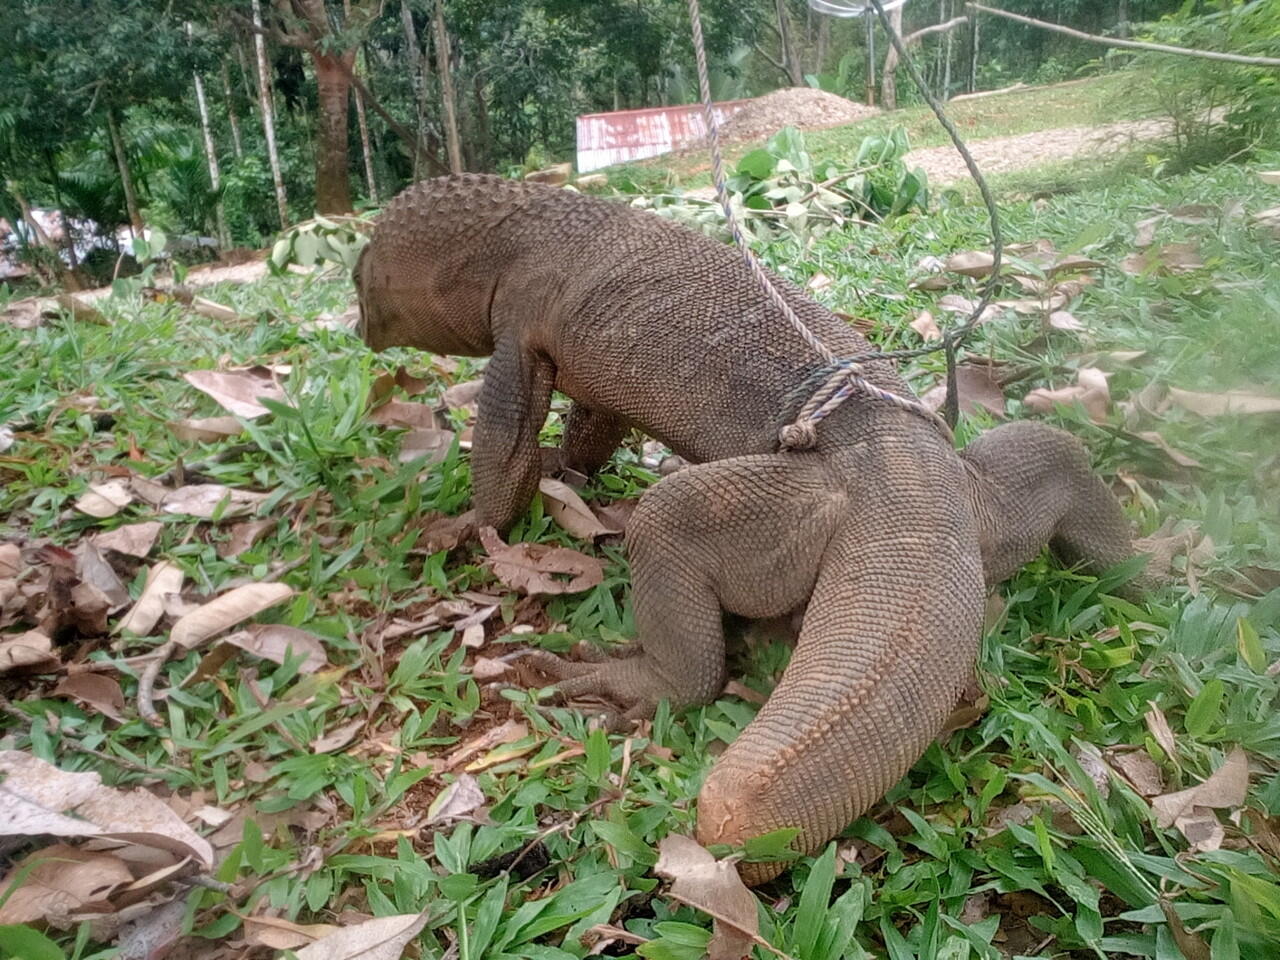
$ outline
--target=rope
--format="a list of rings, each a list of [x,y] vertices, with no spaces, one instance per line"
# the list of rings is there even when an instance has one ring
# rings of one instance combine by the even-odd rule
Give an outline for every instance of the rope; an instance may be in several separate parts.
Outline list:
[[[807,345],[828,365],[835,368],[829,379],[805,405],[795,422],[780,430],[780,442],[785,449],[809,449],[816,443],[816,425],[849,396],[858,392],[922,416],[938,424],[949,435],[949,430],[936,415],[917,400],[881,388],[865,379],[863,364],[858,361],[841,360],[802,320],[773,283],[748,246],[730,202],[725,180],[719,141],[719,130],[712,101],[698,0],[688,0],[700,91],[712,161],[712,170],[717,196],[725,216],[727,225],[748,269],[773,306],[777,308]]]
[[[997,207],[987,184],[960,135],[926,85],[897,32],[893,30],[880,0],[870,0],[902,63],[964,161],[969,172],[977,184],[989,216],[993,243],[993,265],[974,311],[960,326],[946,332],[940,342],[926,347],[894,351],[875,351],[849,358],[839,358],[812,332],[782,295],[750,249],[729,200],[719,142],[719,130],[712,101],[698,0],[688,0],[699,85],[707,132],[716,194],[734,242],[753,277],[771,302],[812,350],[829,366],[835,367],[831,375],[802,407],[794,422],[781,428],[779,439],[783,449],[810,449],[816,442],[816,425],[856,392],[920,415],[935,424],[949,440],[958,415],[955,370],[956,349],[978,323],[994,295],[1002,262],[1002,241]],[[942,350],[946,352],[948,377],[945,421],[917,400],[877,387],[865,378],[865,364],[874,361],[895,361],[928,355]]]

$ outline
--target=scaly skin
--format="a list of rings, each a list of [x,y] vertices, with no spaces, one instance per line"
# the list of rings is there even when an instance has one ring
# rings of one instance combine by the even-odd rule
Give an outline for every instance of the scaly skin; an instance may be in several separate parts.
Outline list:
[[[800,827],[800,847],[814,852],[905,774],[943,724],[973,668],[981,632],[984,592],[1050,544],[1069,560],[1104,568],[1134,554],[1127,522],[1073,437],[1040,424],[1016,423],[987,432],[960,455],[921,417],[855,396],[822,423],[812,452],[779,453],[777,434],[823,374],[813,354],[764,298],[734,250],[648,213],[558,189],[474,175],[427,181],[405,190],[385,211],[357,267],[362,336],[374,350],[404,344],[440,353],[492,355],[481,394],[472,461],[475,504],[482,522],[506,530],[522,515],[537,488],[541,461],[537,438],[554,388],[573,398],[561,454],[566,465],[588,473],[605,463],[629,427],[640,428],[695,465],[658,482],[642,498],[627,530],[639,640],[631,656],[602,663],[568,663],[545,654],[535,661],[556,676],[566,697],[590,693],[612,697],[643,717],[664,697],[677,707],[709,702],[726,681],[722,612],[763,619],[804,610],[795,656],[767,705],[713,767],[699,797],[698,839],[735,844],[782,827]],[[840,356],[868,352],[867,340],[785,281],[776,281],[800,316]],[[870,364],[868,379],[903,394],[908,389],[888,363]],[[745,865],[749,883],[776,875],[777,865]]]

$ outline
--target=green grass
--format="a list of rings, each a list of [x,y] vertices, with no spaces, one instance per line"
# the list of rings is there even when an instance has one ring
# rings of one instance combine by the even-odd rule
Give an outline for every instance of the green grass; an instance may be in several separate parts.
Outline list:
[[[1123,93],[1133,81],[1132,74],[1118,73],[987,97],[951,102],[946,111],[963,137],[973,140],[1020,134],[1070,125],[1100,125],[1134,118],[1124,105]],[[852,124],[806,132],[806,145],[813,157],[851,167],[864,137],[887,133],[897,126],[905,127],[912,149],[948,145],[950,139],[927,106],[919,104]],[[697,148],[603,169],[611,184],[646,191],[676,188],[694,188],[711,184],[709,165],[704,149]],[[761,144],[746,143],[725,145],[726,162],[731,163]],[[911,83],[904,73],[899,84]]]
[[[650,872],[661,836],[691,829],[698,784],[717,752],[749,722],[757,707],[732,696],[616,736],[516,683],[480,682],[452,630],[388,637],[387,628],[472,589],[502,597],[482,655],[493,659],[527,641],[562,649],[573,641],[632,636],[626,562],[618,549],[574,542],[536,504],[512,536],[592,552],[606,563],[605,583],[580,596],[519,602],[491,578],[473,546],[431,553],[420,546],[430,516],[464,511],[470,498],[467,457],[455,449],[443,463],[395,465],[396,436],[363,416],[371,382],[401,361],[432,382],[427,397],[474,374],[467,364],[446,376],[423,354],[372,356],[349,336],[302,322],[347,306],[348,281],[287,276],[205,293],[250,318],[231,327],[137,299],[107,301],[111,328],[54,321],[33,332],[0,328],[0,422],[27,426],[0,459],[0,538],[47,537],[68,547],[88,533],[151,514],[138,505],[103,523],[74,512],[72,502],[107,465],[151,476],[247,442],[246,450],[198,470],[213,481],[270,492],[271,532],[238,558],[219,555],[230,525],[168,516],[151,558],[176,561],[200,597],[288,564],[294,600],[259,617],[320,635],[333,668],[315,675],[241,655],[188,683],[208,648],[172,660],[162,673],[159,730],[136,717],[137,667],[122,659],[155,648],[165,637],[65,637],[64,654],[114,665],[128,704],[123,724],[55,695],[49,678],[6,678],[5,742],[73,770],[98,769],[108,783],[179,793],[245,816],[215,874],[231,891],[179,887],[195,934],[216,939],[242,936],[242,917],[267,913],[300,923],[337,922],[342,910],[374,915],[428,912],[422,957],[566,959],[584,956],[583,933],[608,922],[652,941],[641,952],[658,960],[693,960],[705,942],[706,917],[665,897]],[[1274,416],[1200,418],[1176,408],[1126,424],[1119,408],[1101,425],[1065,407],[1049,418],[1082,436],[1106,478],[1128,477],[1123,498],[1145,533],[1170,517],[1213,536],[1198,596],[1180,588],[1138,607],[1108,594],[1107,584],[1038,559],[1001,589],[1007,608],[986,637],[979,675],[991,705],[975,725],[945,737],[837,844],[854,862],[807,858],[761,892],[762,935],[796,960],[827,959],[820,930],[830,890],[856,934],[843,956],[930,960],[1180,956],[1162,903],[1221,958],[1270,959],[1280,944],[1280,884],[1270,826],[1280,814],[1280,723],[1270,665],[1280,660],[1280,592],[1248,602],[1215,587],[1254,565],[1280,567],[1279,454]],[[1164,223],[1156,244],[1197,237],[1208,267],[1195,275],[1131,277],[1114,266],[1132,249],[1132,225],[1157,205],[1242,203],[1250,213],[1280,201],[1247,170],[1229,167],[1161,182],[1115,178],[1043,203],[1011,202],[1003,210],[1009,242],[1047,238],[1109,264],[1071,308],[1089,333],[1043,335],[1030,317],[986,325],[970,348],[1016,367],[1009,415],[1031,387],[1069,383],[1098,351],[1145,350],[1111,375],[1112,397],[1124,402],[1152,383],[1208,390],[1280,383],[1280,287],[1274,240],[1233,219],[1219,227]],[[819,295],[833,307],[870,320],[885,346],[916,345],[907,323],[938,296],[907,288],[921,259],[985,245],[983,212],[960,203],[885,225],[772,245],[765,258],[799,283],[820,271],[835,281]],[[1189,855],[1178,832],[1156,825],[1149,803],[1116,776],[1097,784],[1094,750],[1147,756],[1170,791],[1196,785],[1239,744],[1253,764],[1248,810],[1220,850]],[[194,448],[175,440],[165,421],[223,412],[180,379],[190,369],[265,362],[292,364],[287,390],[299,413],[256,419],[240,439]],[[425,826],[429,806],[461,773],[436,769],[445,755],[508,720],[524,724],[515,742],[478,755],[488,818]],[[585,493],[599,502],[634,496],[652,481],[634,440]],[[769,690],[787,656],[775,644],[753,654],[748,685]],[[306,745],[356,719],[364,724],[351,747],[321,755]],[[85,927],[53,935],[75,957],[110,957]],[[1203,466],[1178,468],[1134,434],[1154,429]],[[1169,719],[1176,747],[1166,752],[1144,721],[1153,703]],[[537,841],[545,854],[508,873],[491,860]],[[941,363],[929,357],[907,371],[917,388],[933,385]]]

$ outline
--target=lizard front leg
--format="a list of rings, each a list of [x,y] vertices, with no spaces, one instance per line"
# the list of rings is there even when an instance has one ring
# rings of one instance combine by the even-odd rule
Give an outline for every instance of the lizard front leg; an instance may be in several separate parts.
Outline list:
[[[970,443],[960,455],[968,467],[967,498],[978,522],[986,584],[990,589],[1009,577],[1047,545],[1066,564],[1081,564],[1097,574],[1144,551],[1131,535],[1130,524],[1118,502],[1093,470],[1086,450],[1072,434],[1043,424],[1020,420],[992,429]],[[1144,572],[1132,582],[1130,592],[1143,592],[1167,582],[1155,557]]]
[[[644,494],[627,527],[627,548],[631,564],[634,609],[639,639],[630,656],[601,663],[571,663],[543,652],[531,654],[532,663],[560,680],[559,687],[564,696],[600,695],[628,706],[630,717],[648,716],[663,698],[677,708],[712,701],[721,691],[727,678],[722,611],[756,619],[785,615],[809,599],[824,545],[849,507],[842,483],[817,454],[753,455],[689,467],[659,482]]]
[[[471,461],[473,497],[480,524],[493,526],[504,533],[522,516],[537,489],[541,471],[541,455],[538,444],[538,435],[548,413],[555,371],[549,360],[527,347],[515,336],[499,341],[487,368],[479,398]]]

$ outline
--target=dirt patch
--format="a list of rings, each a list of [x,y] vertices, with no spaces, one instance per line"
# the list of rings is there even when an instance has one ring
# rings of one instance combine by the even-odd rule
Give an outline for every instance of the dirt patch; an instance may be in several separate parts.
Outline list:
[[[1072,126],[971,142],[967,145],[983,175],[1003,173],[1035,167],[1087,154],[1102,155],[1130,148],[1136,143],[1158,139],[1170,131],[1166,121],[1148,120],[1093,126]],[[903,159],[909,169],[923,168],[931,184],[937,185],[957,182],[970,176],[963,161],[952,145],[914,150]]]
[[[821,90],[800,87],[782,89],[752,100],[730,117],[723,126],[721,132],[725,141],[736,142],[767,139],[785,126],[793,126],[803,129],[813,129],[856,122],[878,114],[879,109],[857,103]]]

